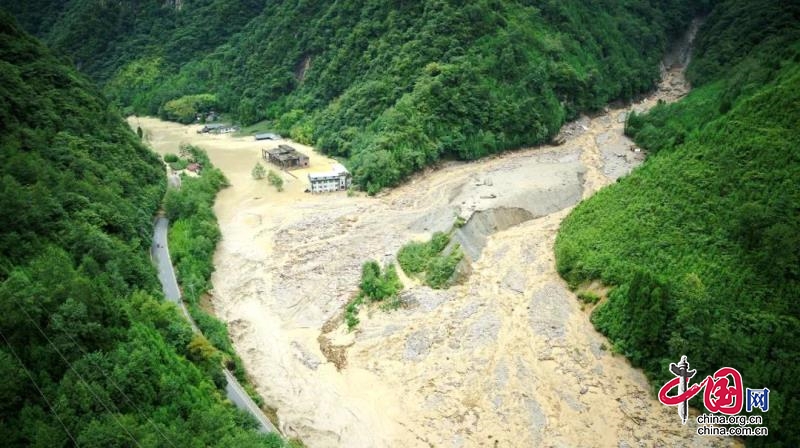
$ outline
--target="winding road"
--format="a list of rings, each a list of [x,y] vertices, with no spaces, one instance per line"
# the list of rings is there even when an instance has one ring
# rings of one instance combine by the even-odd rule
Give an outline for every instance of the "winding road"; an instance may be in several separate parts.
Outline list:
[[[200,332],[182,300],[180,291],[171,261],[167,241],[167,235],[169,223],[168,219],[164,217],[158,217],[156,220],[151,250],[152,258],[157,267],[158,275],[166,299],[178,305],[195,332]],[[279,432],[272,424],[244,390],[237,380],[227,369],[223,368],[227,382],[225,390],[228,399],[241,409],[249,413],[258,421],[260,432]]]

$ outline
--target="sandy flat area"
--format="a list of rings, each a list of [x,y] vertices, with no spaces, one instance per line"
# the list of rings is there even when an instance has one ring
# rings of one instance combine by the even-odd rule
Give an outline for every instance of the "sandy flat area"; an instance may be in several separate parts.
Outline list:
[[[644,111],[660,99],[674,101],[688,90],[680,69],[667,71],[660,90],[640,103],[568,124],[562,131],[565,144],[522,150],[471,163],[451,163],[415,177],[406,184],[374,198],[341,192],[321,195],[306,194],[308,172],[326,171],[333,161],[304,146],[288,142],[311,157],[311,168],[283,174],[287,191],[278,194],[265,180],[254,181],[249,174],[264,148],[279,144],[245,138],[196,134],[197,126],[184,126],[148,118],[129,118],[132,127],[141,126],[150,145],[159,153],[176,152],[181,142],[202,146],[232,184],[219,194],[215,208],[224,237],[215,256],[213,303],[216,314],[228,323],[233,341],[260,393],[277,411],[283,433],[302,438],[309,447],[624,446],[726,446],[730,440],[695,437],[692,422],[681,427],[675,410],[657,403],[642,373],[604,347],[611,345],[592,328],[588,314],[556,273],[552,247],[558,226],[574,205],[640,164],[643,156],[622,133],[624,118],[631,108]],[[352,333],[336,321],[344,305],[356,293],[361,264],[370,258],[389,264],[402,244],[451,227],[457,215],[475,222],[461,237],[470,244],[471,273],[462,284],[440,292],[412,283],[402,294],[405,307],[389,313],[375,307],[361,311],[359,328]],[[346,359],[340,370],[326,357],[323,346],[340,351]]]

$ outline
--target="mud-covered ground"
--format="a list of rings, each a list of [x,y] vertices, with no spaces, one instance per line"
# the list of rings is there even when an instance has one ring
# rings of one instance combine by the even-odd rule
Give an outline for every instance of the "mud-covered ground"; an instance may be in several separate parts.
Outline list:
[[[660,90],[641,102],[568,124],[562,131],[563,144],[522,150],[474,163],[455,163],[421,174],[403,186],[375,198],[337,193],[316,196],[305,193],[307,172],[327,170],[331,161],[300,145],[294,145],[312,156],[310,169],[284,174],[287,190],[279,194],[264,181],[254,181],[249,174],[264,147],[275,146],[248,138],[199,135],[190,127],[141,118],[128,119],[133,127],[141,125],[150,144],[160,152],[176,152],[179,142],[200,144],[233,184],[219,195],[215,208],[224,238],[216,253],[212,304],[218,316],[228,323],[234,343],[260,393],[277,411],[283,433],[302,438],[309,447],[522,446],[691,446],[728,445],[728,440],[695,437],[693,425],[681,426],[675,409],[659,405],[642,374],[605,348],[609,343],[593,329],[587,313],[555,272],[553,245],[558,226],[574,204],[633,169],[645,157],[622,133],[625,115],[632,109],[644,111],[660,99],[673,102],[688,91],[679,65],[666,69]],[[349,334],[336,318],[357,289],[361,264],[371,258],[389,264],[402,244],[450,228],[457,216],[470,220],[458,237],[471,261],[471,275],[462,283],[442,292],[409,282],[402,296],[405,307],[390,313],[375,307],[361,312],[359,329]],[[338,352],[340,369],[325,357]]]

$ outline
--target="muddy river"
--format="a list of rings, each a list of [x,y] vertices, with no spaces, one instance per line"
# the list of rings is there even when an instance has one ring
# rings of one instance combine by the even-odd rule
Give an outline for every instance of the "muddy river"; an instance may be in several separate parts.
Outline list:
[[[576,203],[631,171],[645,156],[623,134],[624,118],[631,109],[644,111],[660,100],[675,101],[688,91],[680,64],[665,69],[660,89],[641,101],[591,118],[584,117],[563,127],[561,145],[526,149],[471,163],[453,163],[419,175],[406,184],[374,198],[341,192],[321,195],[306,194],[308,172],[327,171],[332,161],[304,146],[290,143],[311,156],[311,168],[283,175],[287,189],[279,194],[264,181],[254,181],[249,173],[265,148],[278,145],[245,138],[196,134],[197,126],[184,126],[148,118],[129,118],[132,127],[141,126],[150,145],[159,153],[176,152],[180,142],[201,145],[232,184],[219,195],[215,207],[223,237],[216,254],[212,305],[215,313],[228,324],[235,345],[262,397],[277,410],[280,428],[287,436],[300,437],[309,447],[616,446],[693,446],[728,445],[730,441],[695,437],[693,425],[681,426],[674,408],[663,407],[654,397],[642,373],[608,349],[609,342],[592,328],[588,313],[556,272],[552,247],[560,223]],[[463,283],[442,292],[409,282],[402,295],[405,307],[389,313],[376,307],[362,309],[358,330],[350,332],[336,320],[346,302],[356,293],[361,264],[370,258],[389,264],[403,243],[449,229],[458,215],[473,222],[460,236],[472,271]]]

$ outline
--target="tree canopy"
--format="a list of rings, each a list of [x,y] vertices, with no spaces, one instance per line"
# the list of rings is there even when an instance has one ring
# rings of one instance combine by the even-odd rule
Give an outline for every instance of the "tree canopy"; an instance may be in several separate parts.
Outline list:
[[[156,155],[146,149],[90,81],[74,71],[33,38],[21,32],[8,14],[0,12],[0,209],[0,337],[0,432],[3,446],[92,447],[127,446],[227,446],[231,447],[282,446],[279,438],[256,433],[256,423],[227,402],[207,371],[207,344],[193,333],[174,306],[163,301],[156,276],[147,254],[152,236],[152,218],[165,191],[164,169]]]
[[[616,349],[644,368],[658,386],[669,378],[668,365],[686,354],[700,378],[725,365],[740,369],[747,388],[770,388],[770,410],[764,416],[770,437],[753,437],[746,441],[755,446],[800,446],[800,432],[793,424],[800,416],[800,389],[795,381],[800,375],[800,161],[800,8],[795,2],[728,0],[718,3],[701,29],[688,75],[697,88],[685,99],[673,105],[659,105],[645,115],[630,116],[626,131],[651,154],[643,166],[578,206],[561,226],[556,245],[558,271],[574,285],[594,278],[615,286],[606,303],[600,305],[591,320],[614,341]]]
[[[108,96],[128,113],[149,114],[180,121],[190,119],[198,98],[214,98],[213,104],[248,125],[267,119],[266,126],[348,161],[356,184],[371,192],[396,184],[411,174],[444,158],[474,159],[497,152],[545,142],[556,134],[562,123],[580,112],[595,110],[614,99],[628,99],[653,87],[659,75],[659,62],[670,38],[683,31],[694,14],[709,7],[707,1],[669,0],[562,1],[480,0],[466,3],[452,0],[412,1],[347,0],[334,2],[226,0],[99,2],[91,0],[17,2],[0,0],[52,47],[72,57],[76,65],[103,85]]]

